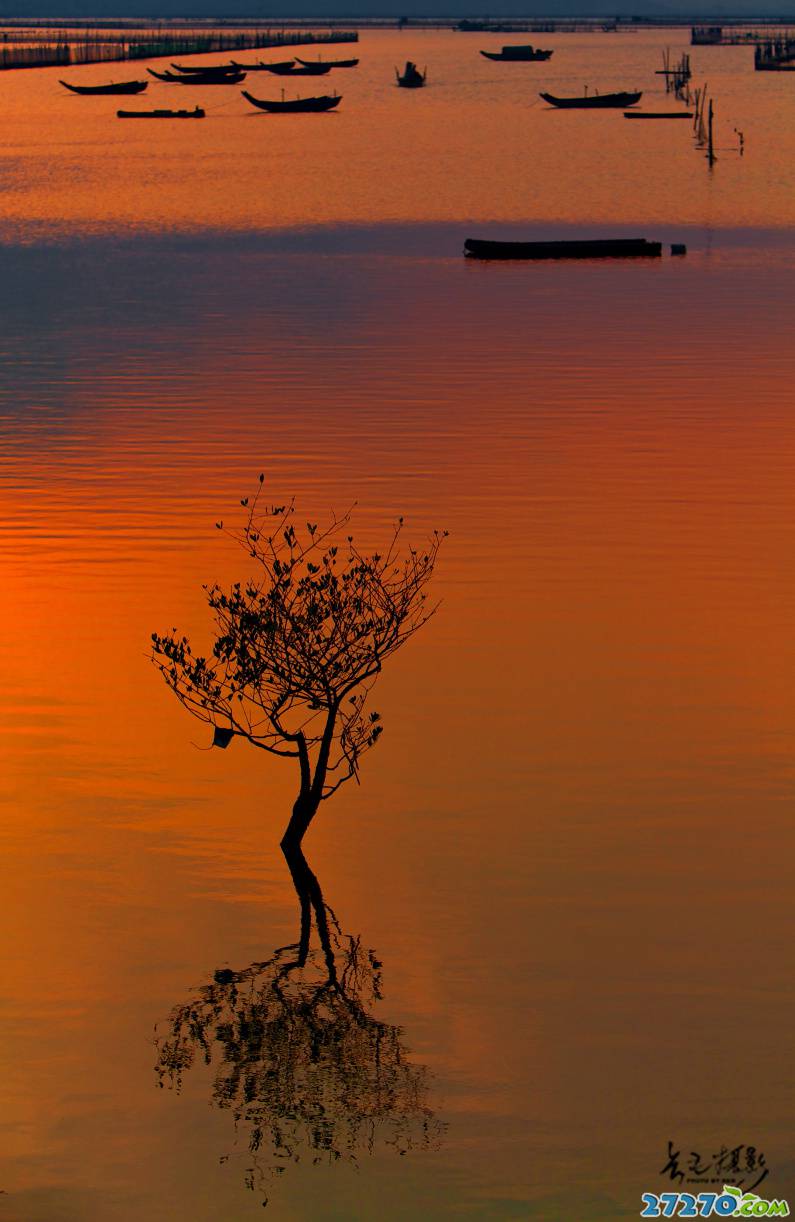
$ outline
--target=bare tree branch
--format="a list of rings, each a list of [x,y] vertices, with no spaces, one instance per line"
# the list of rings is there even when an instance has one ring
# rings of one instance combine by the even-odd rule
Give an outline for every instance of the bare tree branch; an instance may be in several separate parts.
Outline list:
[[[434,532],[423,549],[401,549],[403,518],[396,523],[384,552],[360,552],[348,530],[352,509],[324,524],[297,525],[295,504],[263,505],[263,476],[254,497],[240,502],[247,511],[242,529],[232,530],[216,523],[253,560],[254,576],[226,591],[217,585],[204,587],[216,631],[210,658],[195,654],[187,637],[176,633],[152,634],[152,660],[177,698],[192,715],[214,727],[214,744],[225,747],[236,736],[272,754],[299,758],[300,788],[285,837],[298,844],[320,805],[350,779],[358,779],[361,759],[383,733],[379,713],[365,711],[369,692],[384,664],[437,610],[426,598],[444,532]]]

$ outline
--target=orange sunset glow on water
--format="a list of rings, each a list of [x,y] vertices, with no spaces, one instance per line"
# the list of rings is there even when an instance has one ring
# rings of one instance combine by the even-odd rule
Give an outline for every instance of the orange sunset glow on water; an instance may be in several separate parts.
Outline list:
[[[659,69],[665,49],[688,45],[686,29],[634,32],[600,39],[587,34],[546,36],[555,53],[548,65],[495,65],[477,55],[479,45],[500,44],[492,34],[470,39],[448,31],[368,31],[362,35],[360,68],[322,78],[322,90],[342,93],[338,111],[324,116],[294,116],[282,122],[253,110],[240,94],[240,87],[278,100],[286,80],[259,71],[229,90],[177,90],[179,106],[205,105],[207,121],[193,124],[132,124],[114,121],[114,99],[75,97],[60,86],[63,68],[5,74],[0,135],[5,183],[0,212],[10,233],[102,232],[122,225],[171,232],[219,227],[233,231],[350,223],[495,220],[601,224],[632,223],[786,226],[793,224],[795,131],[789,119],[790,91],[786,74],[754,74],[751,47],[695,48],[692,53],[694,86],[706,83],[715,99],[721,162],[720,186],[705,172],[684,124],[624,123],[620,113],[584,114],[554,112],[539,98],[539,89],[565,94],[644,86],[643,108],[668,108]],[[146,63],[74,66],[68,79],[77,85],[136,78],[148,81],[146,106],[174,106],[174,87],[147,76]],[[428,89],[414,93],[394,89],[394,65],[410,56],[429,69]],[[318,90],[298,81],[285,83],[287,98]],[[206,54],[195,62],[215,64],[224,57]],[[743,131],[745,154],[739,158],[737,130]]]
[[[662,1171],[673,1147],[713,1161],[722,1147],[763,1154],[770,1173],[756,1192],[795,1201],[789,1063],[795,675],[792,149],[788,74],[754,74],[750,47],[692,48],[693,67],[715,95],[722,143],[712,172],[687,131],[534,106],[538,78],[555,90],[643,85],[662,108],[661,49],[687,47],[687,30],[549,37],[553,60],[520,68],[479,61],[477,34],[364,31],[334,116],[258,117],[224,88],[204,124],[116,125],[114,100],[58,93],[58,69],[2,74],[0,521],[3,768],[0,777],[3,1085],[0,1222],[203,1222],[446,1219],[612,1222],[639,1216],[642,1192],[680,1191]],[[384,668],[371,697],[385,730],[352,782],[323,804],[304,841],[304,893],[278,850],[297,791],[297,766],[238,741],[211,751],[212,730],[182,710],[151,663],[152,633],[183,632],[209,653],[212,623],[202,583],[246,581],[253,562],[215,523],[238,528],[262,471],[266,501],[295,502],[299,526],[352,507],[351,531],[363,549],[382,548],[399,515],[409,544],[446,530],[429,591],[439,610]],[[461,257],[464,237],[640,234],[667,243],[662,259],[482,264]],[[280,976],[311,909],[334,915],[300,977]],[[408,56],[428,71],[428,88],[404,95],[392,82]],[[314,1010],[333,939],[343,985]],[[131,64],[73,67],[72,79],[123,78]],[[272,1139],[311,1114],[292,1147]],[[156,84],[146,104],[174,96]]]

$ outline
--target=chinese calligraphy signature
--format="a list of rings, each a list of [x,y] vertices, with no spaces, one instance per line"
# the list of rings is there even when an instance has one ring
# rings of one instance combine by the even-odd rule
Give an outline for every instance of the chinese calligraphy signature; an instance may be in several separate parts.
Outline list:
[[[769,1173],[765,1155],[755,1146],[742,1143],[731,1148],[724,1145],[716,1152],[708,1156],[696,1151],[690,1151],[684,1154],[669,1139],[667,1161],[659,1173],[680,1184],[730,1184],[749,1192],[753,1191],[765,1180]]]

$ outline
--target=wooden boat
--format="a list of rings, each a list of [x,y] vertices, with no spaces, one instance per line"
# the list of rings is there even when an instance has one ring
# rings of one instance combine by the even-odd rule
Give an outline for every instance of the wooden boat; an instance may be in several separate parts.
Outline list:
[[[307,61],[296,56],[297,62],[305,66],[311,66],[316,63],[321,62],[325,62],[330,69],[340,69],[353,68],[359,64],[359,58],[343,60],[321,61]]]
[[[634,257],[660,257],[663,244],[642,239],[616,239],[570,240],[539,242],[525,242],[467,239],[464,244],[466,255],[473,258],[493,260],[516,260],[617,258]]]
[[[170,66],[177,72],[183,74],[220,75],[228,75],[243,70],[234,65],[184,66],[173,63]]]
[[[249,72],[254,71],[286,71],[291,70],[294,66],[295,60],[288,60],[269,64],[259,61],[254,64],[246,64],[235,61],[231,61],[232,66],[237,69]]]
[[[246,91],[241,91],[242,95],[255,107],[270,113],[315,113],[329,111],[335,108],[341,100],[341,95],[329,95],[288,100],[282,99],[278,101],[266,100],[256,98]]]
[[[146,69],[156,79],[170,83],[178,83],[182,85],[200,86],[219,85],[237,85],[245,79],[246,73],[241,71],[237,71],[222,75],[211,74],[207,76],[194,73],[183,75],[168,72],[160,73],[152,69]]]
[[[691,119],[694,117],[693,112],[654,112],[626,111],[623,116],[628,119],[645,119],[656,120],[679,119]]]
[[[503,46],[499,53],[495,53],[481,50],[480,54],[489,60],[505,62],[535,62],[549,60],[553,54],[552,50],[535,49],[532,45]]]
[[[642,91],[636,92],[621,92],[609,94],[594,94],[575,97],[562,98],[542,91],[539,96],[552,106],[558,108],[595,109],[623,109],[636,105],[642,96]]]
[[[263,64],[263,68],[278,75],[292,76],[307,75],[324,75],[331,71],[331,65],[324,63],[316,63],[309,65],[296,66],[295,62],[292,60],[288,66],[281,64]]]
[[[397,86],[407,88],[418,88],[425,85],[427,77],[427,69],[421,73],[413,62],[407,61],[403,75],[396,69]]]
[[[132,95],[141,93],[147,88],[148,82],[144,81],[129,81],[96,86],[73,86],[62,80],[59,82],[71,92],[81,95]]]
[[[159,109],[148,111],[135,111],[117,110],[117,117],[125,119],[164,118],[205,118],[205,111],[198,106],[191,110],[177,110]]]

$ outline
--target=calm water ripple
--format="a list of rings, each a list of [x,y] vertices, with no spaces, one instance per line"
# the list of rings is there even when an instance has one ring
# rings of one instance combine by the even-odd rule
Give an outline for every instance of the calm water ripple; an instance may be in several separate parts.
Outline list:
[[[789,1080],[795,635],[795,462],[791,125],[770,126],[785,83],[754,78],[747,48],[698,52],[721,111],[748,132],[746,157],[722,157],[711,178],[688,136],[579,125],[530,104],[534,85],[473,65],[478,38],[416,34],[415,58],[433,71],[425,99],[382,88],[409,35],[368,35],[337,122],[288,128],[238,114],[209,121],[186,156],[184,132],[120,133],[97,106],[55,94],[50,72],[9,79],[4,123],[0,327],[0,535],[4,758],[0,784],[5,980],[0,1026],[9,1054],[3,1089],[0,1218],[23,1222],[203,1222],[271,1215],[283,1220],[499,1218],[607,1222],[636,1215],[640,1191],[657,1188],[669,1138],[688,1150],[751,1143],[767,1153],[771,1194],[795,1193]],[[201,1063],[185,1073],[181,1093],[156,1089],[154,1027],[162,1038],[174,1009],[240,978],[259,990],[269,965],[299,934],[299,905],[277,847],[292,797],[292,773],[236,746],[222,754],[167,696],[148,661],[150,632],[176,625],[207,640],[202,582],[240,577],[246,561],[213,526],[235,521],[261,470],[275,500],[293,496],[309,518],[353,504],[357,537],[372,543],[403,513],[412,539],[449,528],[438,571],[439,613],[379,682],[386,734],[355,792],[338,794],[306,842],[325,903],[383,966],[383,1001],[351,998],[365,1026],[410,1049],[401,1088],[423,1088],[434,1140],[314,1167],[311,1147],[271,1185],[245,1134]],[[459,253],[470,232],[547,234],[636,232],[689,243],[688,257],[649,264],[472,266]],[[557,37],[548,86],[651,82],[667,34]],[[356,1090],[372,1080],[367,1041],[356,1043]],[[323,1078],[339,1108],[338,1064]]]

